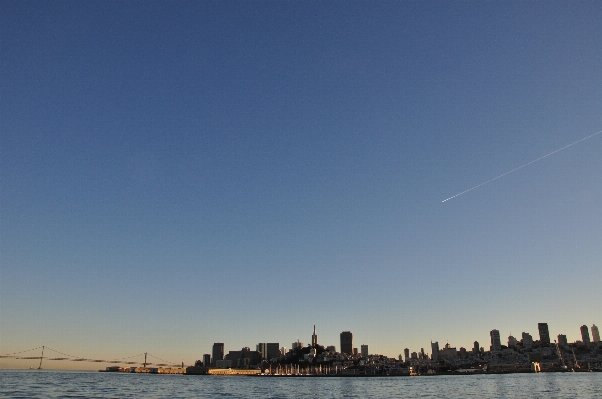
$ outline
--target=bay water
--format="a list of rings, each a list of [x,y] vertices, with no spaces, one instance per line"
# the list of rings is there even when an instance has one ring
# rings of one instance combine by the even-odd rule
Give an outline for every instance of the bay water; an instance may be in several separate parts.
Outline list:
[[[602,398],[602,373],[558,373],[437,376],[399,377],[256,377],[161,375],[75,371],[29,370],[0,370],[0,398],[224,398],[426,398]]]

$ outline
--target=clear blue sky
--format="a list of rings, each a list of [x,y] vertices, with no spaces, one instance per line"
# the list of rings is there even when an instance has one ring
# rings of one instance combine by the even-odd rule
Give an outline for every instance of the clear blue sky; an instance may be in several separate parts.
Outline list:
[[[396,356],[405,348],[430,350],[430,340],[470,348],[475,339],[488,349],[490,329],[499,329],[503,338],[526,331],[537,337],[537,322],[548,322],[552,336],[562,333],[577,341],[581,324],[600,324],[602,245],[602,133],[448,202],[440,201],[602,129],[602,3],[598,1],[336,2],[229,1],[221,2],[1,1],[0,6],[0,218],[0,355],[44,345],[74,355],[95,358],[119,358],[147,351],[169,361],[190,363],[209,352],[213,342],[225,342],[227,351],[264,342],[309,342],[314,323],[321,343],[339,345],[339,332],[351,329],[357,345],[369,344],[370,352]],[[30,367],[28,361],[1,361],[0,367]]]

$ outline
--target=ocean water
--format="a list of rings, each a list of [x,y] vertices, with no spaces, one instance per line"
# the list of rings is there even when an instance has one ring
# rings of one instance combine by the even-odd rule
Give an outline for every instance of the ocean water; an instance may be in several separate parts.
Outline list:
[[[330,377],[326,378],[306,377],[285,378],[281,377],[253,377],[164,375],[36,370],[0,370],[0,398],[302,398],[507,398],[602,398],[602,373],[558,373],[448,376],[391,377]]]

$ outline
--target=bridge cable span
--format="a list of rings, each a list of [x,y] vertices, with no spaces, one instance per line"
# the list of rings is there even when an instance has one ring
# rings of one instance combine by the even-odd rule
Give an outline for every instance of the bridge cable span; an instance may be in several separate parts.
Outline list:
[[[149,354],[147,355],[165,363],[155,363],[140,361],[141,362],[133,361],[123,361],[125,360],[144,355],[144,353],[114,360],[94,359],[79,357],[64,353],[45,346],[41,346],[35,348],[3,355],[0,355],[0,358],[8,358],[26,360],[40,360],[40,364],[42,360],[59,361],[71,361],[80,362],[103,363],[137,365],[142,365],[164,367],[180,367],[182,364],[176,364]],[[45,349],[63,356],[64,357],[48,356],[44,356],[43,351],[41,356],[23,356],[24,353],[33,351],[40,349]]]

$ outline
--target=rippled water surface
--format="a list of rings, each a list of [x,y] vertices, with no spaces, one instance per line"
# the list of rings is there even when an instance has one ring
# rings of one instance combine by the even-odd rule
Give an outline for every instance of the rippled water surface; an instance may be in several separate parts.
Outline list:
[[[602,373],[555,373],[414,377],[340,377],[318,378],[305,377],[287,378],[162,375],[86,372],[22,370],[0,370],[0,398],[220,398],[376,398],[399,397],[440,398],[602,398]]]

